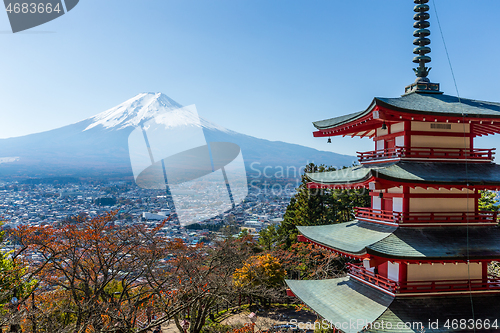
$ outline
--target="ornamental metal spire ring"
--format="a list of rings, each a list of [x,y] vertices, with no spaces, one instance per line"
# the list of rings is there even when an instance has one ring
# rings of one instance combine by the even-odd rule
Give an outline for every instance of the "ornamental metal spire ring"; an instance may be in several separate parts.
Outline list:
[[[431,49],[428,46],[431,42],[429,38],[430,32],[427,28],[431,25],[427,20],[428,20],[430,16],[428,12],[430,7],[426,4],[429,0],[414,0],[414,4],[418,4],[414,7],[415,14],[413,19],[417,21],[412,26],[418,30],[414,30],[413,36],[417,37],[412,43],[417,46],[413,51],[413,53],[418,55],[413,58],[413,62],[419,64],[418,67],[413,69],[416,75],[421,81],[430,82],[427,76],[431,68],[426,68],[426,63],[431,62],[431,58],[425,54],[431,53]]]
[[[441,93],[439,90],[439,84],[435,83],[431,83],[427,77],[431,68],[426,66],[427,63],[431,62],[431,57],[427,55],[431,52],[431,48],[428,46],[431,42],[429,38],[426,38],[432,33],[426,28],[429,28],[430,24],[428,20],[430,16],[428,12],[429,11],[428,0],[414,0],[415,5],[414,10],[415,13],[414,18],[415,22],[412,26],[417,29],[413,33],[414,39],[413,44],[416,46],[412,52],[416,55],[413,59],[414,63],[418,64],[418,67],[413,69],[417,78],[414,83],[405,88],[405,94],[416,92]]]

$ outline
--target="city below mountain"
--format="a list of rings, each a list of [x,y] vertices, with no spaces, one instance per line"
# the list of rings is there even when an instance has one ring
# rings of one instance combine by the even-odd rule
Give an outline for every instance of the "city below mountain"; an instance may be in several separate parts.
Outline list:
[[[73,124],[49,131],[14,138],[0,139],[0,179],[24,178],[67,177],[133,178],[128,148],[128,136],[137,126],[153,118],[160,113],[170,112],[183,107],[164,94],[158,93],[141,93],[119,105],[95,116]],[[232,142],[240,147],[245,163],[247,174],[254,176],[262,175],[266,167],[266,175],[293,178],[299,177],[298,170],[311,162],[320,162],[339,167],[351,165],[355,159],[353,156],[343,155],[279,141],[269,141],[231,131],[201,118],[194,120],[178,112],[176,120],[185,125],[192,121],[192,125],[202,127],[207,142]]]

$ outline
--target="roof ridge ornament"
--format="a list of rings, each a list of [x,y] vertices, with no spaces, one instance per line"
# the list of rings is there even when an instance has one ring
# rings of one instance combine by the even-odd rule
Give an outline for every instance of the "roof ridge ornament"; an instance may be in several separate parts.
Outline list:
[[[439,83],[431,83],[427,77],[431,69],[430,67],[426,67],[426,64],[431,62],[431,57],[426,54],[431,53],[431,49],[428,45],[432,42],[427,37],[432,33],[427,29],[430,25],[428,20],[430,16],[428,12],[429,11],[428,0],[414,0],[415,5],[414,10],[415,13],[414,18],[415,22],[412,26],[418,30],[413,31],[413,36],[417,38],[412,42],[416,46],[412,52],[417,55],[413,59],[414,63],[418,64],[418,67],[413,69],[417,78],[414,83],[405,87],[405,94],[416,92],[435,93],[443,94],[439,90]]]

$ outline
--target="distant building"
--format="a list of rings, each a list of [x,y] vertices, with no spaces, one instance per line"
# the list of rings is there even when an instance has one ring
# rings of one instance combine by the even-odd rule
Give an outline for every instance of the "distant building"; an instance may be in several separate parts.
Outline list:
[[[272,218],[274,219],[270,219],[269,222],[271,224],[280,224],[283,220],[283,218]]]
[[[116,205],[117,201],[118,200],[114,197],[101,197],[95,199],[94,202],[96,205],[105,206],[112,206]]]
[[[62,190],[61,192],[60,190],[59,196],[60,198],[73,197],[84,196],[84,194],[83,192],[75,191],[66,190]]]
[[[155,213],[143,212],[142,214],[142,218],[145,220],[163,220],[167,218],[170,214],[170,210],[162,210],[161,212]]]
[[[250,221],[245,221],[244,226],[244,227],[248,228],[252,228],[256,230],[256,232],[258,232],[263,228],[264,224],[264,223],[259,221],[253,220],[248,220]]]

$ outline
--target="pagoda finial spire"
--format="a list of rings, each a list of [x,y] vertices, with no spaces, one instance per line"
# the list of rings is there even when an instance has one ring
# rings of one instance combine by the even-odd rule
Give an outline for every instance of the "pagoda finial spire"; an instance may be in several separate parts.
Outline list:
[[[413,33],[414,39],[413,44],[416,46],[412,52],[417,55],[413,59],[414,63],[418,64],[418,67],[413,69],[417,78],[414,83],[405,88],[405,93],[419,92],[436,93],[441,93],[439,90],[439,84],[435,83],[431,83],[427,77],[431,68],[426,66],[427,63],[431,62],[431,57],[426,54],[431,53],[431,49],[428,45],[432,42],[427,38],[430,34],[430,32],[427,28],[431,25],[428,20],[430,16],[428,12],[429,11],[428,0],[414,0],[415,5],[414,10],[415,13],[414,18],[415,22],[412,26],[417,29]]]
[[[428,20],[430,16],[428,12],[429,8],[427,4],[428,0],[414,0],[415,5],[414,10],[416,13],[414,17],[415,22],[412,26],[418,30],[414,30],[413,36],[417,37],[412,43],[417,46],[413,51],[413,53],[419,55],[413,58],[413,62],[419,64],[418,68],[413,69],[417,77],[423,81],[429,82],[427,76],[431,68],[428,68],[424,65],[432,61],[430,57],[426,55],[432,51],[428,46],[431,42],[429,38],[430,32],[427,28],[431,25],[427,20]]]

